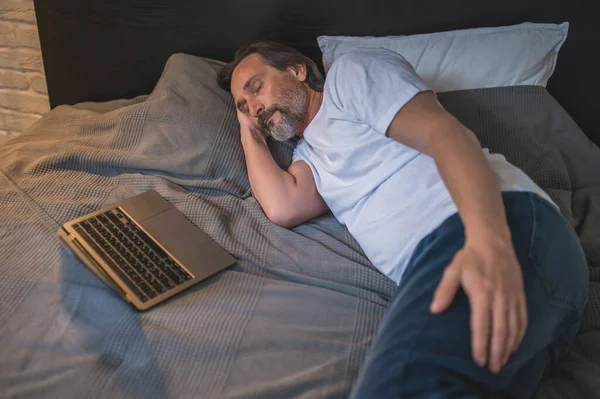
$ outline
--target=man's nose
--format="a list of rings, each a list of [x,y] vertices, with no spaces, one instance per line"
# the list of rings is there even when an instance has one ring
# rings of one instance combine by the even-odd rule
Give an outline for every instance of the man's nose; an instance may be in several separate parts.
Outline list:
[[[261,104],[250,104],[250,110],[249,108],[250,114],[253,118],[254,117],[258,118],[264,111],[264,106]]]

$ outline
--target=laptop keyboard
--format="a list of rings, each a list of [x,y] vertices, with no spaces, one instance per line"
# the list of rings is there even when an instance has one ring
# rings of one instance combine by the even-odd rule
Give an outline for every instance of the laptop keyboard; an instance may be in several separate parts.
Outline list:
[[[115,208],[87,219],[73,226],[88,244],[102,256],[103,260],[115,267],[114,269],[143,302],[147,301],[191,279],[191,275],[185,270],[171,257],[149,236],[119,208]]]

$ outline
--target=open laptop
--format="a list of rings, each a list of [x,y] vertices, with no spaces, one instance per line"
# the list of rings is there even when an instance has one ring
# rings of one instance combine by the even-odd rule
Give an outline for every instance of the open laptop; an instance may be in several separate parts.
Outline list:
[[[181,212],[155,191],[148,191],[65,223],[57,233],[67,245],[93,272],[122,297],[140,311],[148,309],[158,304],[197,283],[232,265],[236,260],[200,229],[187,220]]]

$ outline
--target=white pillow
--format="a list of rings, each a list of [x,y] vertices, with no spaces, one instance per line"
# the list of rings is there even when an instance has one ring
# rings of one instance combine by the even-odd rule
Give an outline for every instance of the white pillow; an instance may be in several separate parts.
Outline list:
[[[469,29],[407,36],[367,37],[335,36],[320,36],[317,40],[323,56],[325,72],[339,56],[357,47],[384,47],[400,54],[409,61],[424,81],[436,92],[492,87],[519,85],[531,85],[546,86],[548,80],[554,71],[558,53],[567,36],[569,23],[555,24],[540,24],[529,22],[511,26]]]

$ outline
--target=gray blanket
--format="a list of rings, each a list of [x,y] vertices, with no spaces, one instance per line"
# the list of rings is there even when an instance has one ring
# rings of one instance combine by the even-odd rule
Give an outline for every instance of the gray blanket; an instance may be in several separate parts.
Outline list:
[[[25,133],[0,148],[0,397],[21,398],[91,397],[114,398],[346,398],[376,330],[395,285],[372,267],[352,237],[329,213],[291,230],[270,223],[253,197],[246,176],[233,105],[227,93],[220,92],[213,83],[218,63],[178,54],[172,57],[154,91],[148,96],[99,104],[85,104],[55,108]],[[582,329],[572,350],[550,373],[539,388],[539,398],[592,397],[600,388],[596,377],[600,372],[600,173],[600,153],[545,90],[537,87],[515,87],[456,92],[439,95],[444,105],[477,133],[485,146],[504,155],[527,172],[551,195],[581,237],[592,273],[591,294]],[[120,299],[61,245],[55,233],[61,223],[150,188],[157,191],[239,260],[234,266],[146,313],[138,313]],[[294,142],[269,144],[278,163],[284,168],[290,163]]]

